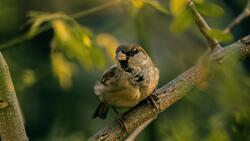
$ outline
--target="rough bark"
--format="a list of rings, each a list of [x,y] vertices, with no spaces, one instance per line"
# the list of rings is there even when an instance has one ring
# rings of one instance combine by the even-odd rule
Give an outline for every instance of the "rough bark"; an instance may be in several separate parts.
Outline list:
[[[25,131],[24,124],[20,110],[15,91],[12,80],[10,74],[8,66],[0,51],[0,140],[3,141],[28,141],[28,139]]]
[[[124,130],[117,121],[114,121],[109,125],[101,130],[90,138],[89,140],[94,141],[104,141],[123,140],[132,132],[141,125],[147,121],[154,118],[156,116],[161,112],[165,110],[180,99],[186,94],[192,90],[195,86],[200,84],[206,81],[212,69],[210,68],[222,67],[228,61],[232,59],[236,59],[243,58],[250,55],[250,34],[248,36],[232,44],[211,53],[207,53],[207,54],[203,56],[197,64],[186,71],[173,80],[162,87],[156,90],[154,94],[156,96],[155,101],[159,108],[157,109],[153,104],[149,103],[143,101],[123,114],[125,118],[124,123],[126,124],[128,131],[124,131]]]

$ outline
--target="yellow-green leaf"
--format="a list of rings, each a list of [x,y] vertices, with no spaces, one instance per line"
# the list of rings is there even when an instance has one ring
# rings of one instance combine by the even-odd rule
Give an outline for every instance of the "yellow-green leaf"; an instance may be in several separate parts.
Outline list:
[[[59,40],[64,42],[70,40],[72,37],[69,35],[71,34],[69,30],[70,30],[69,28],[64,21],[60,20],[56,20],[52,22],[53,29],[54,29],[56,37],[58,38],[56,39],[60,39]]]
[[[91,47],[92,43],[92,42],[89,36],[85,34],[82,36],[82,41],[85,46],[87,47]]]
[[[144,0],[130,0],[130,1],[134,7],[139,9],[143,7],[144,5]]]
[[[94,48],[91,48],[91,55],[92,59],[95,63],[96,68],[99,69],[104,69],[106,65],[105,57],[101,51],[101,49],[96,47],[92,47]]]
[[[170,0],[170,10],[174,16],[176,16],[182,13],[182,11],[184,11],[186,7],[187,1],[188,0]]]
[[[161,5],[158,1],[154,0],[145,0],[145,4],[146,3],[154,8],[160,12],[167,15],[169,14],[168,10]]]
[[[233,38],[232,34],[228,33],[225,33],[224,31],[217,29],[212,29],[208,31],[207,32],[208,36],[212,38],[214,38],[221,42],[227,42],[232,40]]]
[[[74,71],[74,66],[68,61],[67,60],[62,53],[63,52],[57,51],[57,44],[56,40],[54,40],[52,41],[51,58],[52,70],[54,75],[58,80],[60,85],[63,89],[67,89],[71,88],[72,84],[72,79]]]
[[[106,33],[102,33],[98,35],[97,34],[96,41],[97,45],[101,47],[104,47],[108,55],[111,59],[111,60],[115,61],[115,51],[118,45],[118,41],[115,37],[110,34]]]
[[[192,0],[197,4],[203,4],[205,1],[206,0]]]
[[[171,24],[171,30],[175,33],[180,33],[185,31],[192,25],[193,21],[192,14],[189,10],[184,10],[186,11],[183,11],[180,15],[176,16]]]
[[[32,70],[26,69],[28,70],[24,70],[21,75],[22,83],[23,87],[28,87],[34,84],[36,80],[36,76],[34,71]]]
[[[74,22],[72,23],[67,22],[63,20],[54,20],[52,23],[53,28],[55,32],[55,38],[57,42],[57,48],[61,49],[65,56],[73,60],[78,62],[87,70],[91,70],[95,64],[94,63],[93,59],[91,57],[92,40],[91,38],[92,32],[88,29],[86,27],[82,27],[78,24]]]
[[[33,36],[37,33],[38,33],[42,26],[45,26],[44,23],[48,23],[53,21],[54,20],[62,19],[70,21],[71,20],[73,20],[70,17],[61,13],[54,13],[38,12],[33,12],[35,11],[29,13],[29,15],[30,20],[28,21],[31,23],[31,27],[28,33],[28,36],[32,37]]]
[[[223,16],[224,12],[223,8],[221,8],[221,7],[217,5],[212,3],[207,3],[209,4],[197,4],[197,8],[203,15],[211,17],[219,17]]]

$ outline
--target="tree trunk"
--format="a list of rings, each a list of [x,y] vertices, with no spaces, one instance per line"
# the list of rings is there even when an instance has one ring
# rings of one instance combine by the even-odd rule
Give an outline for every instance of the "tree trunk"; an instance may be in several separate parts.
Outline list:
[[[22,116],[17,99],[15,91],[12,80],[10,74],[8,66],[0,51],[0,136],[1,141],[28,141],[28,140],[24,126],[24,122],[23,121]]]

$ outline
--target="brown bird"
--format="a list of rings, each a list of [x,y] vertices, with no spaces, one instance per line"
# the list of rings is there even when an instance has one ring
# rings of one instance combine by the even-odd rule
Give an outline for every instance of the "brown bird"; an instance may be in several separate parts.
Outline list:
[[[120,108],[124,107],[128,108],[134,106],[144,99],[151,95],[156,88],[158,83],[159,75],[159,71],[148,55],[142,47],[138,45],[120,45],[116,50],[116,58],[117,62],[116,65],[112,66],[103,73],[101,80],[97,82],[94,88],[96,94],[99,98],[101,102],[94,113],[93,118],[99,117],[105,119],[107,115],[108,110],[110,106]]]

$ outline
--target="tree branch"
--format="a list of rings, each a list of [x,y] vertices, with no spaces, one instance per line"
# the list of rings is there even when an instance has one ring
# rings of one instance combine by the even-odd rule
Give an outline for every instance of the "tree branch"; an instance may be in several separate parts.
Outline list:
[[[114,121],[109,125],[101,130],[90,138],[89,137],[89,141],[103,141],[124,140],[127,136],[129,134],[134,131],[138,127],[151,119],[155,118],[160,112],[162,112],[175,103],[194,88],[195,86],[200,84],[201,82],[205,82],[210,73],[209,71],[212,66],[216,67],[220,66],[228,60],[234,58],[232,57],[238,56],[238,58],[243,58],[250,55],[250,34],[244,38],[236,42],[221,49],[215,51],[206,55],[194,66],[189,69],[185,72],[178,76],[178,77],[157,90],[154,94],[156,98],[155,102],[159,105],[160,109],[161,110],[157,110],[157,108],[151,104],[143,101],[123,114],[125,118],[124,122],[127,126],[128,132],[124,131],[123,129],[117,121]]]
[[[157,116],[153,118],[148,120],[148,121],[145,122],[133,131],[128,137],[125,141],[134,141],[141,132],[155,119],[157,118]]]
[[[225,28],[224,32],[227,33],[231,32],[231,30],[243,20],[248,17],[250,16],[250,0],[249,0],[247,5],[240,15],[239,15]]]
[[[5,61],[0,51],[0,140],[3,141],[28,141],[28,139],[25,131],[24,124],[17,99],[15,92],[15,91],[11,78],[7,63]]]
[[[188,1],[188,5],[192,11],[195,18],[196,23],[199,29],[204,36],[206,38],[211,49],[212,50],[216,48],[220,48],[221,47],[219,43],[215,38],[212,38],[206,33],[212,29],[210,28],[205,20],[199,12],[196,7],[192,0],[186,0]]]

